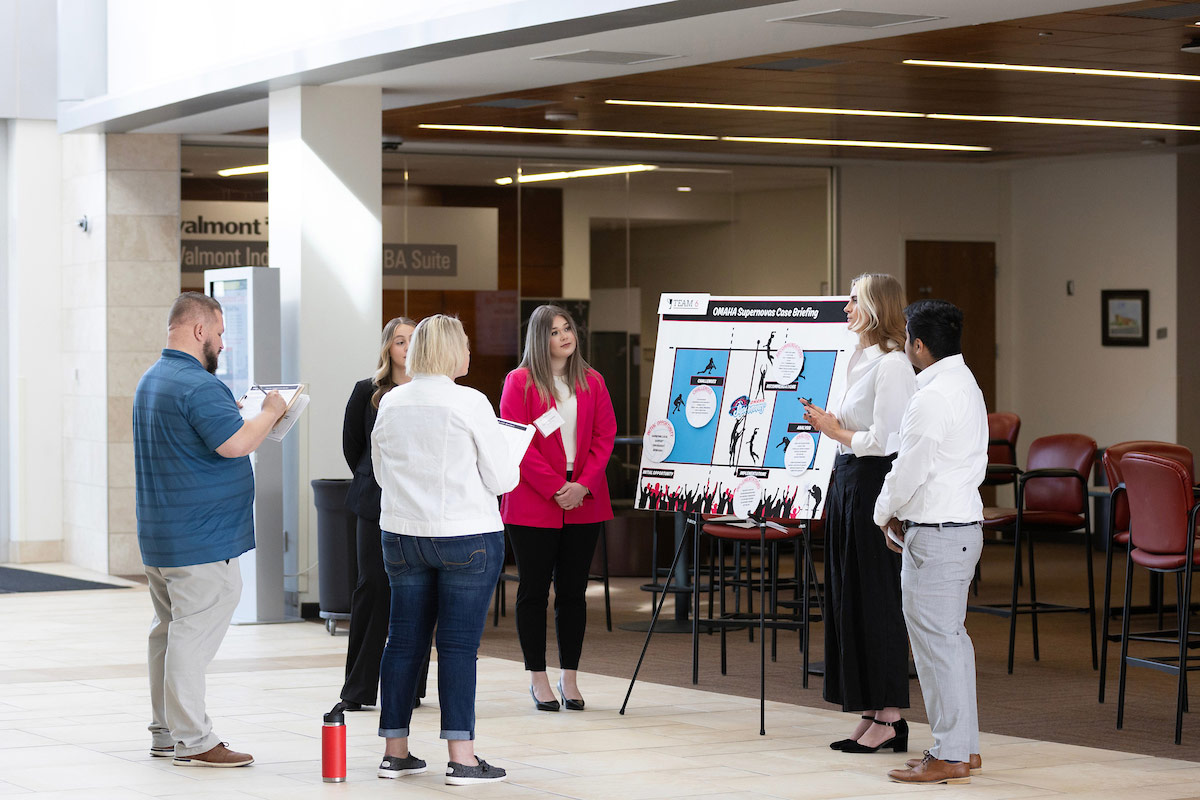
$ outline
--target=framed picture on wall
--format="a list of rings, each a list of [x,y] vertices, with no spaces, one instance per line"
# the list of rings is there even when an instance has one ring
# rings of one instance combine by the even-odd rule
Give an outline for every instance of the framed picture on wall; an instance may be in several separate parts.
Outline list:
[[[1138,346],[1145,347],[1149,345],[1149,290],[1101,290],[1102,314],[1102,346]]]

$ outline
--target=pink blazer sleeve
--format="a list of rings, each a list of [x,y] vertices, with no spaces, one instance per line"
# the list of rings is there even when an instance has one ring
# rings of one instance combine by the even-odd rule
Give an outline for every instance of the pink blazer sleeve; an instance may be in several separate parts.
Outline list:
[[[528,373],[523,369],[517,369],[507,375],[501,397],[500,413],[503,418],[529,425],[546,410],[531,382],[527,387]],[[564,477],[553,469],[537,447],[531,443],[520,466],[521,478],[544,499],[550,500],[565,483]]]
[[[598,372],[593,370],[588,373],[589,390],[588,394],[593,404],[594,413],[586,463],[582,471],[575,479],[595,494],[600,483],[606,485],[606,469],[613,450],[615,436],[617,427],[612,402],[603,379]],[[581,431],[579,439],[584,438]]]

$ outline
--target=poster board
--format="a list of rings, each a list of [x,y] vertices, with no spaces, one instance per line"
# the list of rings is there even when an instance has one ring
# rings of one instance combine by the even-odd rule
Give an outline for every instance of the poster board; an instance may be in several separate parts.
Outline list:
[[[665,294],[660,298],[658,334],[635,508],[810,519],[821,515],[838,443],[816,431],[804,420],[801,396],[824,409],[844,395],[848,361],[858,340],[847,328],[844,297],[722,297],[699,294]]]

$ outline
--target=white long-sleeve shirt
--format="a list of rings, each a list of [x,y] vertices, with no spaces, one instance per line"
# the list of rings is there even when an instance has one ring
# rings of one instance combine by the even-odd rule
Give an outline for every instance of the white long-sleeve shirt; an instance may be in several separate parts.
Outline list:
[[[390,533],[427,537],[453,537],[503,530],[496,497],[513,489],[519,481],[519,467],[508,458],[508,449],[489,400],[477,390],[455,384],[448,376],[421,375],[404,385],[394,388],[381,399],[372,436],[372,458],[375,476],[382,490],[380,528]]]
[[[903,416],[899,454],[886,478],[874,509],[874,521],[882,527],[892,518],[915,523],[973,522],[983,520],[983,507],[978,488],[986,472],[988,437],[987,412],[982,394],[972,373],[959,354],[941,359],[919,373],[916,378],[918,387]]]
[[[851,358],[847,379],[847,388],[836,414],[843,428],[854,431],[849,447],[839,444],[839,453],[852,453],[859,457],[889,455],[898,451],[899,439],[898,434],[905,408],[916,389],[916,380],[912,366],[903,351],[885,352],[878,344],[864,348],[859,348]]]

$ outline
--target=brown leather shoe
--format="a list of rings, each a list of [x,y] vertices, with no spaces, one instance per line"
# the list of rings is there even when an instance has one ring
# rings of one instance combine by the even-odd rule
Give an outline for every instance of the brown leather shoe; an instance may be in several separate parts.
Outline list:
[[[924,751],[924,757],[916,767],[905,769],[896,769],[889,771],[888,777],[895,782],[918,784],[959,784],[970,783],[970,771],[969,764],[960,762],[952,764],[934,758],[928,751]]]
[[[982,771],[980,754],[970,754],[969,759],[969,770],[971,775],[978,775]],[[906,760],[906,766],[911,769],[920,765],[923,759],[914,759]]]
[[[176,756],[172,763],[176,766],[192,766],[226,768],[240,767],[252,764],[254,760],[251,755],[230,750],[225,743],[220,743],[206,752],[189,756]]]

